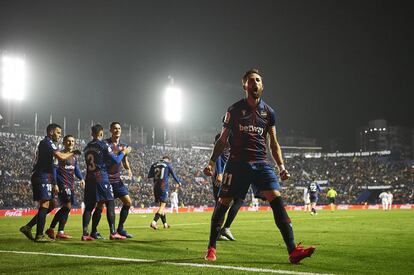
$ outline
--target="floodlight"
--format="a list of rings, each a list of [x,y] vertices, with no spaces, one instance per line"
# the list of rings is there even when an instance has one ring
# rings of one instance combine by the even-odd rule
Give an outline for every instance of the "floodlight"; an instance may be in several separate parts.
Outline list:
[[[17,100],[23,100],[25,95],[26,85],[26,67],[25,60],[21,58],[14,57],[8,56],[1,56],[1,85],[2,97],[6,99]]]
[[[175,87],[170,86],[166,88],[165,99],[165,108],[164,106],[165,113],[165,117],[166,121],[171,122],[178,122],[181,120],[182,116],[182,95],[181,90]]]

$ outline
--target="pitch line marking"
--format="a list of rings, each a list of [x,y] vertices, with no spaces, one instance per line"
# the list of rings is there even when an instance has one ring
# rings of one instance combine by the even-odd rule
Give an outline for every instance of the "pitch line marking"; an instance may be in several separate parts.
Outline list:
[[[204,268],[208,268],[223,269],[231,270],[244,271],[256,273],[258,272],[267,273],[285,274],[300,275],[333,275],[331,274],[320,273],[304,272],[299,272],[286,270],[268,269],[258,268],[244,267],[234,266],[218,265],[208,264],[186,263],[180,263],[164,261],[150,260],[146,259],[128,258],[111,257],[103,256],[85,255],[73,254],[49,253],[41,252],[19,251],[14,251],[0,250],[0,253],[25,254],[32,255],[57,256],[60,257],[71,257],[76,258],[95,259],[107,260],[120,261],[130,262],[149,263],[159,263],[167,265],[180,266],[184,266]]]

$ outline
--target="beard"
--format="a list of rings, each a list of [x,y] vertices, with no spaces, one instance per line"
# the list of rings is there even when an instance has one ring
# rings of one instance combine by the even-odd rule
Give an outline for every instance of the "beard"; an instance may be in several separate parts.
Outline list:
[[[262,96],[263,90],[263,89],[256,87],[254,87],[249,93],[254,99],[258,99]]]

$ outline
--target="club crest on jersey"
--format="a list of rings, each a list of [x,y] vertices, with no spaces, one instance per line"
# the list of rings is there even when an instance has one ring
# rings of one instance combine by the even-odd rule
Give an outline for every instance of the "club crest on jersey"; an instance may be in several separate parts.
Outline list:
[[[268,117],[267,116],[267,112],[264,110],[263,109],[260,113],[260,115],[264,118]]]
[[[246,110],[242,110],[241,112],[243,117],[244,115],[245,117],[246,111]]]
[[[256,126],[251,125],[245,126],[239,124],[239,131],[242,132],[252,133],[256,133],[260,135],[263,135],[264,131],[264,128]]]

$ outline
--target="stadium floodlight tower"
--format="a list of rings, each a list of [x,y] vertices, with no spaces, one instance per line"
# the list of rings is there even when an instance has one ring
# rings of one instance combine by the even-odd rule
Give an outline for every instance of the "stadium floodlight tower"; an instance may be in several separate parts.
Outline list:
[[[7,119],[7,123],[10,129],[14,131],[15,111],[15,105],[19,103],[24,99],[26,90],[26,63],[24,58],[14,56],[1,53],[1,57],[0,82],[0,86],[2,97],[7,103],[8,109]]]
[[[182,92],[179,88],[174,85],[174,77],[169,76],[170,83],[167,87],[165,92],[164,103],[164,113],[165,119],[170,130],[171,138],[172,143],[175,143],[176,139],[176,130],[175,128],[182,118]],[[166,134],[164,130],[164,145],[165,143]]]
[[[23,100],[25,96],[26,86],[26,64],[24,59],[17,57],[5,55],[2,54],[1,59],[1,90],[3,99],[10,100],[19,101]]]
[[[180,121],[181,121],[182,115],[182,93],[180,89],[175,86],[174,85],[174,80],[170,75],[169,77],[171,84],[166,88],[165,96],[164,101],[165,99],[165,109],[164,107],[165,113],[164,112],[165,118],[168,123],[176,123]]]

